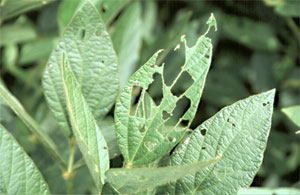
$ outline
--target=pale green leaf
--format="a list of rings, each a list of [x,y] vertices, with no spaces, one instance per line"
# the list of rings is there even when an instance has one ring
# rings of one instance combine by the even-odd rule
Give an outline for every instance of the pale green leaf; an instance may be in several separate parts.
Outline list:
[[[88,1],[78,10],[78,11],[70,25],[66,28],[58,45],[53,51],[49,59],[47,67],[44,73],[43,81],[43,85],[46,99],[49,106],[64,133],[68,136],[71,135],[70,124],[69,126],[62,80],[60,71],[61,59],[61,53],[64,52],[72,70],[77,78],[80,89],[96,119],[102,118],[111,109],[119,90],[119,80],[116,55],[113,49],[112,43],[99,14],[95,7]]]
[[[139,58],[139,54],[142,42],[142,35],[143,31],[142,22],[141,17],[142,19],[142,11],[141,2],[137,1],[129,6],[122,14],[119,18],[116,25],[114,27],[114,31],[112,34],[112,39],[115,50],[118,56],[120,75],[120,79],[121,89],[125,85],[128,79],[135,70],[137,62]]]
[[[172,166],[156,168],[133,168],[129,169],[119,168],[113,168],[107,171],[106,176],[107,176],[107,180],[112,186],[116,191],[122,194],[129,193],[136,193],[143,190],[156,187],[178,179],[183,177],[188,174],[196,172],[206,168],[215,163],[220,157],[210,159],[190,164],[176,166]]]
[[[109,168],[109,159],[108,148],[105,140],[103,135],[95,121],[93,114],[80,90],[80,86],[71,70],[63,58],[63,62],[61,71],[66,99],[67,106],[69,115],[76,141],[80,149],[91,174],[99,191],[101,191],[105,179],[104,174]]]
[[[18,43],[22,43],[33,40],[34,39],[37,37],[37,33],[33,25],[29,22],[27,18],[23,17],[20,17],[16,22],[12,24],[8,24],[1,26],[0,31],[0,46],[8,44]],[[0,12],[1,14],[1,10]]]
[[[163,98],[159,106],[154,105],[148,117],[145,112],[142,116],[137,113],[132,113],[131,102],[131,94],[137,85],[142,88],[141,102],[143,99],[143,95],[153,81],[153,75],[156,73],[163,75],[163,70],[164,66],[158,66],[156,61],[158,57],[159,52],[155,53],[137,72],[135,72],[123,89],[116,103],[115,113],[115,117],[117,137],[120,149],[128,165],[140,165],[149,163],[159,158],[168,152],[178,143],[185,133],[192,121],[198,106],[211,60],[212,50],[211,40],[205,36],[201,36],[193,47],[188,47],[184,38],[182,38],[185,43],[186,53],[186,60],[175,80],[171,86],[166,85],[163,81]],[[170,118],[172,119],[173,112],[177,107],[176,103],[183,99],[187,99],[190,103],[190,107],[183,115],[172,129],[168,130],[164,127]],[[193,83],[184,93],[177,97],[170,91],[174,86],[183,73],[190,76]],[[182,120],[188,121],[188,126],[182,129],[177,128]],[[163,112],[170,116],[163,118]]]
[[[293,106],[285,108],[282,109],[282,112],[286,115],[287,115],[289,119],[293,122],[299,127],[300,127],[300,105],[296,105],[298,106]]]
[[[258,94],[237,102],[229,106],[224,108],[215,115],[196,128],[191,135],[182,142],[175,150],[171,157],[170,165],[177,165],[188,164],[206,159],[222,154],[222,159],[212,166],[195,174],[191,174],[181,179],[171,183],[165,187],[165,194],[172,194],[236,194],[239,189],[249,187],[261,164],[263,159],[263,155],[266,145],[271,125],[271,120],[273,109],[273,105],[275,90],[271,90],[264,93]]]
[[[38,124],[26,111],[22,105],[5,87],[1,81],[0,86],[0,96],[10,107],[18,116],[24,123],[32,133],[34,133],[47,150],[52,156],[59,164],[61,169],[65,169],[67,167],[66,166],[55,144],[52,140],[41,128]]]
[[[2,0],[0,3],[0,24],[2,20],[10,18],[23,13],[40,7],[50,3],[55,1],[53,0]]]
[[[111,21],[119,12],[130,0],[89,0],[97,9],[101,16],[105,24],[109,24]],[[60,5],[58,11],[58,20],[61,30],[62,31],[71,21],[77,11],[86,1],[87,0],[63,0]]]
[[[250,187],[252,188],[244,189],[239,190],[237,194],[240,195],[250,195],[248,194],[255,195],[298,195],[300,194],[300,190],[292,188],[282,188],[272,189],[264,188]]]
[[[277,13],[283,16],[294,17],[300,17],[300,1],[298,0],[283,0],[277,5],[276,5],[275,9],[276,13]]]
[[[43,177],[31,159],[13,137],[0,123],[0,185],[0,194],[40,194],[38,195],[46,194],[50,194],[49,188]]]

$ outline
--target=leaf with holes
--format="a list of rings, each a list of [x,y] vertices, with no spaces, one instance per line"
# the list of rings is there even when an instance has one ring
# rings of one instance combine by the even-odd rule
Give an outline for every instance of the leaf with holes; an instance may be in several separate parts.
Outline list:
[[[71,23],[65,30],[60,41],[58,46],[54,49],[49,59],[47,67],[44,73],[43,84],[45,95],[49,106],[65,135],[69,136],[71,132],[66,109],[66,102],[64,96],[64,92],[60,70],[61,60],[61,53],[64,52],[72,70],[74,73],[78,81],[79,87],[89,106],[96,119],[103,117],[110,109],[114,102],[119,89],[119,80],[116,55],[112,47],[112,43],[99,14],[96,8],[88,0],[87,2],[78,10]]]
[[[41,174],[31,159],[8,131],[0,124],[0,178],[0,194],[50,194],[48,186],[43,178]]]
[[[135,193],[146,189],[153,188],[157,186],[162,185],[180,178],[188,174],[190,174],[208,167],[218,161],[220,156],[213,158],[199,162],[194,163],[186,165],[172,166],[156,168],[131,168],[133,169],[116,168],[110,169],[106,174],[107,180],[114,189],[121,194]]]
[[[185,38],[181,37],[186,49],[186,61],[174,82],[169,86],[165,84],[162,75],[163,87],[163,97],[159,106],[154,105],[150,115],[136,113],[132,112],[131,99],[131,94],[136,88],[140,87],[142,92],[141,99],[143,102],[143,95],[153,81],[153,75],[156,73],[163,75],[163,70],[164,66],[158,66],[156,63],[160,51],[154,54],[128,81],[121,93],[116,103],[115,114],[116,129],[118,144],[128,166],[147,164],[159,158],[168,152],[178,143],[185,133],[192,121],[198,106],[211,60],[212,50],[211,40],[204,35],[198,39],[196,44],[191,48],[187,46]],[[185,99],[190,102],[190,107],[177,122],[174,127],[168,130],[165,127],[168,121],[172,119],[173,111],[176,110],[177,104],[181,99]],[[189,74],[193,82],[189,88],[182,94],[178,96],[173,95],[171,90],[183,73]],[[183,129],[177,128],[182,121],[188,121],[188,125]]]
[[[61,75],[64,87],[68,112],[73,129],[76,141],[88,167],[91,174],[99,191],[101,191],[105,179],[104,174],[109,168],[109,159],[108,148],[106,142],[102,133],[96,123],[91,110],[88,105],[84,97],[81,92],[79,83],[77,81],[74,75],[71,71],[66,61],[62,55],[62,64]]]
[[[262,162],[265,148],[271,125],[271,120],[273,109],[273,105],[275,90],[271,90],[248,98],[237,102],[230,106],[224,108],[215,115],[196,128],[193,133],[182,142],[175,150],[171,157],[170,165],[180,165],[193,163],[216,156],[218,154],[222,154],[222,158],[215,165],[194,174],[191,174],[181,179],[171,183],[165,186],[165,194],[219,194],[221,188],[223,194],[236,194],[239,189],[249,187]]]

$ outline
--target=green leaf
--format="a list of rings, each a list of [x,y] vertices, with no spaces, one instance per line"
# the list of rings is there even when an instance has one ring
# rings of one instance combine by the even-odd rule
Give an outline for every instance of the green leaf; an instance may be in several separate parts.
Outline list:
[[[273,30],[269,24],[261,22],[256,22],[248,18],[238,17],[231,15],[223,14],[221,19],[223,23],[221,30],[222,30],[222,35],[226,38],[237,42],[249,48],[254,50],[267,51],[271,51],[273,52],[279,50],[279,42]]]
[[[50,194],[48,186],[43,177],[31,159],[8,131],[0,124],[0,179],[0,193],[3,194]]]
[[[108,148],[106,142],[102,133],[97,125],[91,110],[88,105],[87,102],[81,92],[80,86],[71,70],[64,59],[62,59],[63,61],[61,68],[61,76],[62,76],[67,105],[69,115],[76,141],[78,144],[87,165],[97,187],[100,192],[105,180],[104,174],[109,168],[109,159]]]
[[[300,194],[300,190],[291,188],[281,188],[273,189],[263,188],[251,187],[253,188],[243,189],[242,189],[238,191],[238,195],[250,195],[248,194],[257,195],[291,195],[298,195]]]
[[[296,105],[298,106],[293,106],[285,108],[282,109],[282,112],[293,122],[299,127],[300,127],[300,105]]]
[[[46,99],[49,106],[65,135],[70,136],[72,132],[71,132],[67,114],[65,98],[60,70],[61,60],[61,53],[64,52],[72,70],[77,78],[80,89],[96,119],[102,118],[110,109],[114,103],[117,94],[119,90],[119,80],[116,55],[113,49],[112,43],[99,14],[95,7],[88,1],[78,10],[78,11],[70,25],[66,28],[58,45],[53,51],[49,59],[48,64],[43,77],[43,85]]]
[[[12,24],[8,24],[4,25],[0,28],[0,38],[1,36],[0,42],[0,46],[8,44],[19,43],[23,43],[34,39],[37,37],[37,33],[33,26],[29,21],[28,19],[24,17],[20,17],[16,22]],[[0,12],[1,14],[1,10]]]
[[[170,165],[177,165],[188,164],[210,158],[218,154],[222,154],[222,158],[213,166],[206,169],[195,174],[191,174],[181,179],[167,185],[165,188],[165,194],[215,194],[219,193],[221,188],[223,194],[235,194],[239,189],[249,187],[262,162],[265,148],[271,125],[271,120],[273,109],[273,105],[275,90],[271,90],[248,98],[237,102],[230,106],[224,108],[215,115],[196,128],[193,133],[178,146],[171,157]]]
[[[34,133],[50,154],[52,155],[53,159],[57,161],[60,166],[61,170],[66,168],[66,166],[55,144],[52,140],[41,128],[38,124],[26,111],[20,102],[7,90],[3,84],[4,83],[0,83],[0,96],[6,103],[13,110],[29,129],[32,133]]]
[[[142,11],[141,2],[136,1],[130,5],[122,14],[118,20],[116,25],[112,34],[112,39],[115,50],[117,52],[119,64],[121,89],[125,85],[128,79],[132,74],[135,71],[137,60],[138,62],[140,49],[141,48],[143,28],[142,27]]]
[[[282,0],[275,8],[275,12],[283,16],[294,17],[300,17],[300,12],[299,10],[300,6],[300,2],[297,0]]]
[[[12,0],[2,0],[0,4],[0,23],[5,19],[7,19],[23,13],[40,7],[50,3],[55,1],[53,0],[32,0],[28,1]]]
[[[101,15],[102,18],[105,24],[109,24],[111,21],[119,12],[130,0],[112,0],[114,1],[108,0],[89,0],[95,7]],[[61,32],[70,23],[73,17],[78,10],[86,1],[87,0],[65,0],[61,2],[61,3],[58,10],[58,21],[61,28]]]
[[[115,114],[116,129],[117,137],[120,149],[128,165],[140,165],[149,163],[159,158],[168,152],[178,143],[185,133],[192,121],[198,106],[211,60],[212,50],[211,40],[205,36],[201,36],[193,47],[189,48],[186,44],[184,36],[181,41],[184,41],[186,50],[186,60],[175,80],[171,86],[166,86],[162,75],[163,87],[163,98],[159,106],[154,105],[149,116],[145,114],[141,116],[131,111],[131,94],[137,85],[142,88],[141,102],[145,92],[153,81],[153,75],[156,73],[163,75],[163,71],[164,65],[158,66],[156,61],[158,57],[159,51],[152,56],[129,80],[122,91],[116,103]],[[165,127],[166,123],[171,117],[167,117],[163,120],[163,113],[172,116],[178,101],[184,99],[190,102],[190,106],[174,127],[168,131]],[[183,73],[188,74],[193,83],[184,93],[177,97],[170,91],[174,86]],[[182,120],[188,121],[188,126],[180,130],[177,128]]]
[[[216,162],[220,157],[210,159],[190,164],[176,166],[172,166],[156,168],[133,168],[129,169],[119,168],[113,168],[107,171],[106,176],[107,176],[107,180],[112,186],[116,191],[122,194],[129,193],[135,193],[146,189],[153,188],[157,186],[165,184],[171,181],[174,181],[185,176],[185,175],[193,173],[199,171],[208,167]]]

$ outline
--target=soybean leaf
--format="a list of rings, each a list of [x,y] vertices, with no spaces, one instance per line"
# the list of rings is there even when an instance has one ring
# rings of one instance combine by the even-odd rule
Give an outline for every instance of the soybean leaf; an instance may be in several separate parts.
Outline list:
[[[102,133],[97,125],[91,110],[88,105],[87,102],[81,92],[80,86],[75,77],[64,58],[64,56],[62,56],[61,76],[63,81],[64,89],[65,93],[68,112],[73,129],[74,134],[80,150],[81,151],[98,190],[101,191],[105,179],[104,174],[109,168],[109,161],[108,148],[106,142]]]
[[[63,87],[60,69],[61,63],[61,53],[64,52],[72,70],[77,78],[80,89],[96,119],[101,118],[107,113],[113,104],[119,89],[119,83],[116,54],[115,53],[109,36],[98,12],[91,2],[88,1],[79,9],[70,25],[66,28],[58,45],[53,51],[49,59],[48,64],[43,77],[43,85],[46,99],[49,106],[65,135],[70,137],[71,133],[70,127],[68,120]]]
[[[250,187],[252,188],[244,189],[239,190],[237,194],[240,195],[250,195],[248,194],[257,195],[291,195],[298,195],[300,194],[300,190],[292,188],[282,188],[272,189],[264,188]]]
[[[273,30],[269,24],[260,22],[259,23],[247,18],[237,17],[232,15],[222,14],[222,20],[224,24],[222,27],[222,35],[226,38],[237,42],[251,49],[263,51],[277,51],[279,48],[279,42]]]
[[[0,23],[5,19],[7,19],[23,13],[31,10],[45,5],[50,3],[54,1],[55,0],[33,0],[29,1],[11,0],[2,0],[0,4]]]
[[[121,88],[125,85],[128,79],[135,70],[137,62],[139,58],[140,47],[141,48],[143,28],[142,27],[142,13],[141,2],[137,1],[129,6],[122,14],[118,20],[114,28],[114,32],[112,34],[112,39],[115,50],[117,52],[119,63],[120,76],[120,80]]]
[[[293,106],[285,108],[282,109],[282,112],[293,122],[299,127],[300,127],[300,105],[296,105],[298,106]]]
[[[43,177],[31,159],[8,131],[0,124],[0,179],[0,193],[3,194],[50,194],[48,186]]]
[[[297,0],[282,0],[284,1],[279,1],[275,8],[276,13],[277,13],[283,16],[294,17],[300,17],[299,6],[300,8],[300,2]]]
[[[218,157],[203,161],[190,164],[176,166],[172,166],[156,168],[133,168],[129,169],[119,168],[113,168],[107,171],[106,176],[107,176],[107,180],[112,186],[116,191],[122,194],[130,193],[134,193],[168,183],[168,182],[176,180],[186,175],[199,171],[208,167],[216,162],[220,157],[219,155]]]
[[[181,40],[185,43],[186,53],[186,61],[177,77],[171,86],[167,86],[164,82],[163,73],[164,66],[159,66],[155,63],[158,57],[159,51],[152,56],[129,80],[122,91],[116,103],[115,114],[116,130],[118,143],[121,151],[128,166],[147,164],[159,158],[168,152],[178,143],[185,133],[192,121],[197,109],[203,89],[206,76],[211,62],[212,48],[211,40],[204,35],[197,40],[197,43],[189,49],[183,36]],[[132,112],[131,103],[131,94],[137,85],[142,88],[141,100],[143,101],[143,95],[153,81],[153,75],[156,73],[161,74],[163,83],[163,98],[159,106],[154,105],[150,115],[143,114],[142,116]],[[177,102],[183,98],[190,102],[190,107],[178,121],[174,127],[168,130],[165,127],[167,123],[177,106]],[[189,74],[193,83],[185,92],[178,97],[172,94],[171,90],[183,73]],[[177,128],[182,120],[188,121],[188,126],[182,129]],[[165,118],[163,115],[167,115]]]
[[[273,105],[275,90],[271,90],[261,94],[255,95],[239,101],[230,106],[224,108],[215,115],[196,128],[192,134],[177,147],[171,157],[170,165],[177,165],[188,164],[212,157],[218,154],[222,154],[222,159],[212,166],[202,171],[187,176],[169,184],[165,188],[165,194],[219,194],[221,188],[223,194],[236,194],[239,189],[249,187],[262,162],[265,148],[271,125],[271,118],[273,110]]]
[[[65,169],[67,167],[66,166],[55,144],[52,140],[41,128],[37,123],[26,111],[20,102],[7,90],[3,84],[4,83],[0,83],[0,96],[10,107],[18,116],[24,123],[33,134],[37,136],[37,137],[45,147],[47,150],[52,156],[55,161],[59,164],[61,169]]]
[[[101,15],[104,22],[106,24],[110,23],[111,21],[119,12],[130,0],[112,0],[114,1],[108,0],[90,0],[90,2],[94,4],[98,11]],[[58,21],[61,28],[61,31],[71,22],[72,18],[80,7],[87,1],[85,0],[66,0],[62,1],[59,7],[58,14]]]
[[[24,17],[20,17],[16,22],[12,24],[8,24],[4,25],[0,28],[0,38],[1,36],[0,42],[0,46],[8,44],[19,43],[21,43],[29,41],[34,39],[37,38],[37,33],[33,26],[29,21],[28,19]],[[1,14],[1,10],[0,12]]]

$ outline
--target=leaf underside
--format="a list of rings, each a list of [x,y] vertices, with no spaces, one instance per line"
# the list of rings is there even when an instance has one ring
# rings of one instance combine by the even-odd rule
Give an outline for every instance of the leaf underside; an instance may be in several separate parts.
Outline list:
[[[157,186],[165,184],[168,182],[173,181],[182,177],[188,174],[196,172],[208,167],[216,162],[221,157],[217,157],[211,159],[200,162],[195,163],[186,165],[174,166],[163,167],[157,168],[134,168],[130,169],[118,168],[113,168],[109,170],[106,174],[108,182],[113,186],[114,190],[122,194],[131,193],[136,193],[146,189],[153,188]]]
[[[46,183],[41,174],[33,162],[23,149],[17,142],[9,132],[0,124],[0,186],[0,194],[51,194]]]
[[[71,68],[75,75],[80,89],[96,119],[100,118],[107,114],[114,102],[119,89],[119,79],[117,65],[116,55],[113,49],[112,43],[99,14],[96,9],[88,0],[77,12],[69,26],[67,26],[58,45],[53,51],[49,59],[48,64],[43,77],[43,84],[45,96],[50,109],[53,113],[61,128],[66,136],[71,136],[71,131],[66,108],[66,103],[62,81],[60,68],[61,64],[61,52],[65,53]]]
[[[82,94],[78,83],[74,75],[68,66],[64,62],[61,70],[63,81],[66,99],[68,110],[69,115],[76,141],[82,153],[86,163],[92,176],[99,191],[101,191],[102,187],[104,183],[105,176],[105,172],[109,169],[109,160],[108,147],[102,133],[97,125],[93,115],[85,99]]]
[[[118,144],[127,164],[132,165],[140,165],[150,163],[170,151],[180,140],[191,123],[197,109],[203,89],[205,80],[211,61],[212,47],[211,40],[205,36],[201,36],[193,47],[189,48],[183,36],[182,41],[184,41],[186,50],[186,61],[177,77],[172,85],[168,86],[164,83],[164,79],[162,75],[163,87],[162,85],[163,97],[160,106],[152,105],[151,114],[149,115],[144,114],[140,115],[132,113],[131,96],[135,87],[141,87],[142,94],[140,100],[143,101],[145,92],[153,81],[153,75],[156,73],[163,75],[163,66],[158,66],[156,62],[159,52],[155,53],[129,80],[123,89],[116,103],[115,114],[116,129]],[[186,97],[190,102],[190,106],[174,127],[167,131],[164,124],[172,117],[177,102]],[[188,73],[194,82],[184,93],[179,96],[172,95],[171,88],[176,84],[176,80],[184,73]],[[188,126],[179,131],[177,127],[183,119],[188,121]],[[163,120],[163,112],[167,113],[171,116]]]
[[[273,105],[275,90],[271,90],[248,98],[237,102],[230,106],[226,107],[198,127],[194,131],[184,142],[177,147],[171,157],[170,165],[176,165],[187,164],[210,158],[218,154],[222,154],[222,159],[212,166],[195,174],[191,174],[181,179],[171,183],[165,187],[165,194],[236,194],[239,189],[249,187],[263,160],[263,153],[265,149],[271,125],[271,118],[273,110]]]

